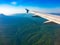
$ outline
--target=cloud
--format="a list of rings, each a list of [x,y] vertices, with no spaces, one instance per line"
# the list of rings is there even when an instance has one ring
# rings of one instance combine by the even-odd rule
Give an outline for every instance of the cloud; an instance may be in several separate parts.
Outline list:
[[[38,7],[26,6],[18,6],[16,7],[8,5],[4,4],[6,5],[0,5],[0,13],[2,13],[6,15],[9,15],[17,13],[25,13],[25,8],[28,8],[30,10],[34,10],[45,13],[60,13],[60,8],[49,8],[51,9],[47,8],[42,8]]]
[[[14,5],[18,3],[14,1],[10,3],[13,4],[14,4]]]
[[[17,13],[24,13],[25,12],[24,8],[20,7],[15,7],[4,5],[6,6],[0,6],[0,13],[2,13],[6,15],[9,15]]]

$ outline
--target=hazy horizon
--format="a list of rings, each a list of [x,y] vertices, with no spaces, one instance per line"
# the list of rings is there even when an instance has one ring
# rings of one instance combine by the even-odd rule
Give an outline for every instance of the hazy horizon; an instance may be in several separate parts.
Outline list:
[[[25,14],[25,8],[27,8],[31,10],[35,10],[46,13],[60,13],[60,1],[58,0],[1,0],[0,3],[0,13],[3,13],[7,15],[17,13],[23,13],[24,12]]]

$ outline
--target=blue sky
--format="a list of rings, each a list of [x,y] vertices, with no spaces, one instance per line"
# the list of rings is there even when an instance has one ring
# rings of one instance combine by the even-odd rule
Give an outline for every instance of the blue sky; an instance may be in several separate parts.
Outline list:
[[[9,3],[14,1],[18,3],[17,4],[16,6],[21,6],[19,5],[26,6],[35,6],[45,8],[51,8],[60,7],[60,0],[0,0],[0,4],[7,4],[12,5]]]
[[[31,7],[33,10],[34,8],[33,7],[38,8],[38,10],[50,12],[57,12],[60,13],[60,0],[0,0],[0,7],[4,7],[5,6],[6,7],[10,6],[14,7],[19,7],[20,9],[20,6],[25,7]],[[3,4],[4,6],[2,6]],[[9,6],[7,6],[7,5],[8,5]],[[10,8],[11,8],[12,7],[10,7]],[[54,10],[55,11],[53,11],[53,10]]]

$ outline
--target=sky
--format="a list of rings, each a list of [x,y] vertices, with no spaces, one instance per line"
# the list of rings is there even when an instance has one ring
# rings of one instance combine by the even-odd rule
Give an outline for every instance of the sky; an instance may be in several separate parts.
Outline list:
[[[0,13],[9,14],[16,13],[20,13],[21,11],[21,13],[25,11],[24,9],[27,8],[31,10],[37,10],[41,12],[52,13],[60,13],[60,0],[0,0]]]

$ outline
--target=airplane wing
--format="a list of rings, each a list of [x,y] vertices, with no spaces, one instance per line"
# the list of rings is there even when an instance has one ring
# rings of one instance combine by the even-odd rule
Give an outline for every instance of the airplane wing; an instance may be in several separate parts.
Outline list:
[[[60,24],[60,16],[49,14],[41,13],[37,11],[32,11],[31,13],[35,14],[34,15],[34,16],[38,16],[46,19],[50,21],[47,21],[48,22],[52,21],[50,22],[56,22],[54,23]]]

